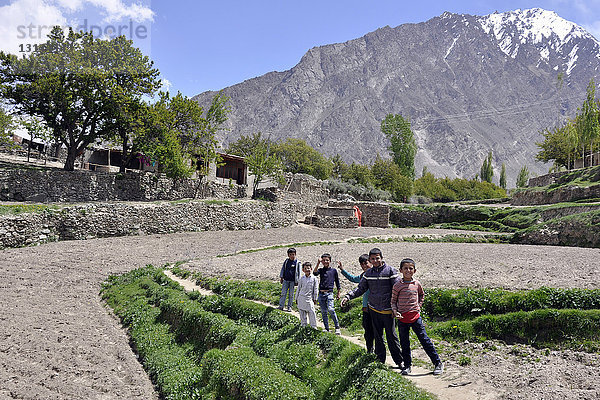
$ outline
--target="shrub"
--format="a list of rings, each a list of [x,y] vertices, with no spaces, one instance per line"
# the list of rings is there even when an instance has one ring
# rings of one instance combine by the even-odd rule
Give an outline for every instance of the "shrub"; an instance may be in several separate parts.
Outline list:
[[[257,355],[249,348],[242,347],[225,350],[214,349],[206,353],[202,360],[202,375],[204,383],[209,391],[216,393],[217,398],[237,398],[262,400],[315,399],[314,394],[303,382],[281,370],[274,362]]]

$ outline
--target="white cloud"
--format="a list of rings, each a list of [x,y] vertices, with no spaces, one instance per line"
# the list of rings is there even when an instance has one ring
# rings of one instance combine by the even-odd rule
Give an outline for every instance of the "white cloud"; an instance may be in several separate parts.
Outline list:
[[[170,81],[165,78],[161,78],[160,80],[161,84],[160,91],[169,92],[170,88],[171,88],[172,84]]]
[[[17,0],[8,5],[0,7],[0,50],[15,54],[20,54],[22,50],[26,50],[28,45],[31,46],[45,41],[47,34],[49,34],[52,26],[57,25],[65,25],[66,19],[62,12],[57,7],[38,0]]]
[[[100,14],[104,19],[104,23],[118,23],[124,20],[129,20],[139,23],[153,21],[154,13],[151,8],[134,0],[127,4],[122,0],[13,0],[10,4],[0,7],[0,50],[15,54],[19,54],[36,44],[44,42],[52,27],[58,25],[65,27],[70,26],[76,28],[81,25],[81,20],[96,19],[92,16]]]
[[[112,22],[124,19],[130,19],[137,22],[153,21],[154,13],[150,8],[138,3],[133,3],[129,5],[124,4],[122,0],[84,0],[87,2],[101,9],[105,17],[105,22]]]

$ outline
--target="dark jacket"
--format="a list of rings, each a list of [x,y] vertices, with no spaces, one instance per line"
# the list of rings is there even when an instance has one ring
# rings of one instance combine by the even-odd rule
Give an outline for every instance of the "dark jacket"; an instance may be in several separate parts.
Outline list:
[[[300,269],[301,264],[298,259],[291,261],[288,257],[284,262],[280,272],[280,277],[287,281],[293,281],[297,283],[299,279],[301,267]]]
[[[333,290],[334,284],[338,291],[340,290],[339,275],[338,277],[337,269],[329,267],[325,268],[318,268],[317,272],[314,273],[315,276],[320,276],[319,290]]]
[[[369,290],[368,303],[369,307],[378,311],[387,311],[391,310],[391,301],[392,289],[394,285],[401,277],[396,268],[389,266],[384,261],[380,267],[373,267],[369,269],[363,274],[361,279],[357,288],[353,290],[346,295],[349,300],[360,296]]]

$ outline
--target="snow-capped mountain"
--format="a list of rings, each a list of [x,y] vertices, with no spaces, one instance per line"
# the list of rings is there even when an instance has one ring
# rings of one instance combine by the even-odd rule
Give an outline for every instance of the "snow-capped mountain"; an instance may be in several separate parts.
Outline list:
[[[503,13],[495,13],[479,18],[479,22],[487,33],[493,35],[504,53],[513,58],[518,58],[520,52],[527,51],[526,47],[531,46],[535,48],[539,54],[539,63],[547,63],[553,70],[570,75],[580,56],[585,58],[591,55],[600,60],[600,54],[597,50],[600,44],[591,34],[581,27],[558,16],[555,12],[537,8],[526,10],[519,10]],[[595,52],[589,52],[590,48],[596,48]],[[589,46],[581,46],[582,42]]]
[[[577,25],[563,19],[553,12],[540,9],[530,9],[480,16],[445,13],[426,22],[381,28],[357,39],[310,49],[296,66],[285,72],[272,72],[224,89],[232,108],[228,123],[231,130],[224,142],[259,131],[275,140],[298,136],[329,157],[339,153],[347,161],[370,162],[376,154],[387,155],[387,140],[380,131],[380,121],[389,113],[398,113],[410,119],[419,147],[416,163],[418,173],[424,164],[438,176],[459,176],[469,178],[476,174],[489,150],[493,151],[496,182],[501,164],[506,163],[509,185],[514,182],[519,169],[526,164],[533,173],[546,173],[549,167],[534,161],[541,130],[554,125],[562,119],[573,116],[585,97],[586,86],[592,77],[600,82],[600,44],[593,36]],[[215,93],[208,92],[195,96],[201,105],[207,104]]]

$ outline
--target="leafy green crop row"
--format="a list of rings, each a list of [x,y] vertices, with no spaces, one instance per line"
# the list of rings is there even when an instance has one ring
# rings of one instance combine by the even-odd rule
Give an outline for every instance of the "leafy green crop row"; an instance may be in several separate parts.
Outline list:
[[[510,291],[499,289],[453,289],[431,288],[427,289],[422,310],[423,315],[435,329],[431,333],[441,338],[451,341],[487,337],[522,342],[556,346],[562,343],[572,347],[572,338],[582,338],[579,334],[582,330],[578,323],[600,330],[597,321],[593,318],[595,310],[600,310],[600,289],[562,289],[542,287],[534,290]],[[512,316],[519,312],[533,312],[553,309],[562,314],[567,309],[573,309],[572,314],[578,322],[565,325],[551,319],[547,328],[561,334],[542,339],[546,333],[542,332],[534,334],[509,324],[500,324],[489,334],[480,321],[502,321],[508,315]],[[217,291],[225,296],[241,296],[251,299],[258,299],[278,304],[280,286],[277,282],[254,281],[242,282],[230,279],[204,278],[199,274],[193,272],[192,276],[209,289]],[[336,303],[341,326],[351,331],[361,331],[361,299],[353,299],[344,310]],[[178,275],[189,277],[191,272],[177,268],[173,271]],[[514,323],[532,324],[531,319],[517,318]],[[526,332],[519,336],[514,336],[513,332]],[[593,334],[588,339],[596,341]],[[226,301],[222,297],[220,302]]]
[[[468,318],[485,314],[500,314],[519,311],[531,311],[539,309],[600,309],[600,290],[578,289],[560,289],[543,287],[538,289],[517,291],[514,292],[500,289],[445,289],[435,288],[427,289],[422,311],[431,319],[450,318]]]
[[[103,287],[103,297],[129,328],[135,348],[139,351],[142,361],[165,398],[170,399],[196,398],[201,399],[236,398],[251,399],[360,399],[367,398],[390,399],[404,398],[417,399],[431,399],[430,395],[416,389],[408,382],[376,361],[373,355],[365,353],[363,349],[329,333],[299,326],[298,320],[286,313],[239,298],[216,296],[203,297],[196,292],[186,294],[156,268],[148,267],[117,277],[111,277]]]
[[[499,339],[511,343],[524,343],[542,347],[569,347],[591,351],[600,351],[600,310],[568,310],[544,309],[533,311],[522,311],[498,315],[484,315],[471,320],[452,320],[437,324],[431,332],[446,338],[458,340],[484,340],[488,338]]]

